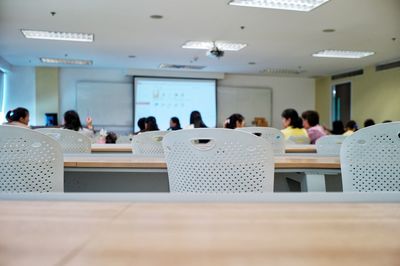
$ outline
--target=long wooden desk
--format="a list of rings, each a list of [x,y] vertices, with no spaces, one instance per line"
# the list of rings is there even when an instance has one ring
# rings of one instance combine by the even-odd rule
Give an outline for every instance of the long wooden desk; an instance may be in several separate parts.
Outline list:
[[[132,153],[132,145],[130,144],[92,144],[92,152],[95,153]],[[316,153],[316,147],[315,145],[289,144],[291,145],[287,145],[285,149],[287,154],[288,153]]]
[[[130,191],[135,192],[162,192],[169,191],[168,177],[165,159],[161,158],[134,156],[130,154],[115,154],[111,155],[107,154],[71,155],[64,155],[65,177],[65,191],[70,192],[126,192]],[[328,174],[336,187],[333,191],[341,191],[340,166],[340,161],[338,157],[326,157],[314,155],[286,155],[284,156],[277,156],[275,160],[275,191],[288,191],[287,177],[301,184],[301,191],[326,191],[326,181]]]
[[[0,201],[0,265],[139,265],[192,265],[277,265],[341,266],[354,265],[374,266],[379,265],[396,266],[400,264],[400,203],[394,203],[145,203],[131,202],[27,201]]]

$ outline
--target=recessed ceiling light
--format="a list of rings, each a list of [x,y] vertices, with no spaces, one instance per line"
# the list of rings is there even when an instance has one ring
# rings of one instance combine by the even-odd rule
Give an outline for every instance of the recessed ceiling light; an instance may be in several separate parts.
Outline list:
[[[132,59],[136,57],[135,55],[128,55],[128,58]]]
[[[155,19],[161,19],[164,17],[161,15],[151,15],[150,18]]]
[[[337,31],[334,29],[329,28],[327,29],[326,29],[321,30],[325,33],[331,33]]]
[[[94,61],[90,60],[72,59],[67,59],[49,58],[40,58],[41,62],[51,64],[58,64],[77,65],[92,65]]]
[[[218,41],[214,42],[210,41],[189,41],[182,45],[182,48],[191,49],[202,49],[209,50],[213,48],[215,46],[219,49],[225,51],[238,51],[242,49],[248,45],[246,44],[234,43],[222,41]]]
[[[369,56],[375,54],[374,52],[364,51],[352,51],[334,50],[324,50],[313,54],[312,56],[316,57],[320,57],[339,58],[353,58],[357,59]]]
[[[63,32],[47,31],[27,30],[21,29],[22,34],[27,38],[32,39],[39,39],[52,40],[67,41],[88,42],[93,42],[94,40],[94,34],[86,33],[77,33]]]
[[[318,7],[323,4],[330,0],[230,0],[229,5],[243,6],[248,7],[255,7],[262,8],[279,9],[297,11],[306,11],[304,12],[310,11]]]
[[[200,70],[205,68],[205,66],[193,65],[185,65],[167,64],[160,64],[159,68],[162,69],[178,69],[195,70]]]
[[[249,65],[256,65],[256,63],[254,62],[248,62]]]

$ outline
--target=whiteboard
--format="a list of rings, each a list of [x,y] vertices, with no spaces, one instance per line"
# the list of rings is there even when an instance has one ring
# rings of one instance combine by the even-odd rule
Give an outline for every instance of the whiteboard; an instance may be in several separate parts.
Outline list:
[[[76,96],[77,110],[83,121],[86,116],[92,117],[94,125],[98,127],[108,127],[113,126],[128,127],[132,128],[133,122],[133,83],[94,82],[78,82],[76,88]]]
[[[254,119],[254,117],[265,117],[267,120],[270,126],[272,122],[272,88],[239,87],[234,87],[222,86],[218,87],[217,98],[218,126],[222,127],[226,118],[227,118],[234,113],[241,113],[245,118],[246,126],[252,126],[251,123]]]

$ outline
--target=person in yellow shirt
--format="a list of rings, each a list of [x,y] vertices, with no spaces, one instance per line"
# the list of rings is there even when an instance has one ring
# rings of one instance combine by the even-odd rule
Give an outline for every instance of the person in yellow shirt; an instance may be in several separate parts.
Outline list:
[[[357,123],[353,120],[349,120],[351,121],[348,121],[345,128],[347,130],[342,134],[345,136],[349,136],[353,134],[354,132],[358,130],[358,128]]]
[[[284,129],[281,130],[285,138],[285,140],[294,143],[305,144],[309,144],[310,142],[307,132],[303,127],[302,123],[302,119],[299,116],[296,110],[292,109],[287,109],[283,111],[281,115],[282,119],[282,124]]]

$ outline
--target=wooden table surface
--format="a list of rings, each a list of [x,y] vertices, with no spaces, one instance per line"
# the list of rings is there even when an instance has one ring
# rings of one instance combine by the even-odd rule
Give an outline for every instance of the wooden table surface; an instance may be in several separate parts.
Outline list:
[[[201,265],[305,265],[309,266],[384,265],[400,265],[400,204],[396,203],[148,203],[112,202],[0,201],[0,265],[136,265],[186,265],[194,266]]]
[[[145,157],[135,156],[126,156],[110,155],[105,156],[75,155],[74,156],[66,155],[64,157],[64,167],[80,167],[113,168],[140,168],[157,169],[162,168],[166,169],[166,163],[164,158]],[[275,157],[275,168],[278,169],[340,169],[340,161],[339,157],[325,156],[309,156],[293,155],[287,156],[284,155]]]
[[[99,152],[106,152],[111,153],[115,152],[130,153],[132,152],[132,145],[130,144],[92,144],[92,152],[96,153]],[[291,144],[285,147],[286,153],[316,153],[316,145]]]

